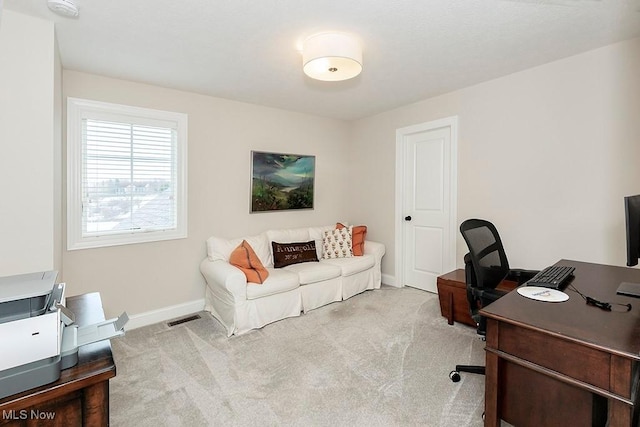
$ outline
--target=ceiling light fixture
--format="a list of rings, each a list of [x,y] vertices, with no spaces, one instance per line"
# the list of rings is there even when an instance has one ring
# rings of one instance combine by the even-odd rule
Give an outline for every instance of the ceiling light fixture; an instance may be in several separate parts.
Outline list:
[[[48,0],[47,4],[50,10],[57,14],[62,16],[74,18],[78,16],[79,12],[77,6],[70,0]]]
[[[362,61],[362,50],[359,42],[351,36],[343,33],[319,33],[308,38],[304,41],[302,50],[303,58],[303,69],[305,74],[314,79],[325,81],[338,81],[350,79],[358,75],[363,70]]]

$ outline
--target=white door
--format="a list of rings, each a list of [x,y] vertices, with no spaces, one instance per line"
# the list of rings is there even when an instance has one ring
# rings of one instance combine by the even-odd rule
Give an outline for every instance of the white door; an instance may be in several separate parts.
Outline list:
[[[438,276],[455,269],[456,217],[456,131],[457,121],[455,117],[400,129],[397,132],[397,154],[399,158],[397,178],[400,196],[397,200],[397,237],[396,275],[401,281],[400,286],[406,285],[437,293],[436,280]]]

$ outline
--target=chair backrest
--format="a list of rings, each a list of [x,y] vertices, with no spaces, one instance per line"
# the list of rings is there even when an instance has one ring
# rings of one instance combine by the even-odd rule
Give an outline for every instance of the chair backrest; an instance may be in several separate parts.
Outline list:
[[[491,223],[485,220],[479,219],[470,219],[463,222],[460,227],[461,233],[469,249],[469,255],[473,267],[475,278],[475,287],[483,289],[495,289],[508,274],[510,269],[504,248],[496,227]]]

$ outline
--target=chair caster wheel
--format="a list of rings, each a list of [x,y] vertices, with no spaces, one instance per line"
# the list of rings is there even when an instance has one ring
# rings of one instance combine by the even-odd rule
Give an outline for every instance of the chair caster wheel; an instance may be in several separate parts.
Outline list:
[[[461,379],[459,372],[455,371],[451,371],[449,375],[449,379],[450,378],[452,382],[459,382]]]

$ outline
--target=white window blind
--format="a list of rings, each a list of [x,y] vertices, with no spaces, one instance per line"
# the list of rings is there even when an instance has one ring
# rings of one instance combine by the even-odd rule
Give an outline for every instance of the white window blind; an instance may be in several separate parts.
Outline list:
[[[77,131],[78,141],[73,141],[75,132],[69,132],[69,175],[77,177],[76,184],[70,186],[69,197],[74,199],[69,203],[70,219],[75,215],[76,220],[70,222],[69,249],[121,244],[186,237],[185,211],[184,158],[181,148],[187,142],[181,140],[181,133],[186,133],[186,129],[181,129],[180,121],[167,121],[166,113],[123,106],[70,99],[69,104],[70,113],[68,119]],[[91,108],[84,108],[86,103],[91,104]],[[80,104],[72,108],[70,104]],[[75,199],[78,206],[73,206]]]
[[[83,157],[83,211],[82,226],[83,236],[125,231],[144,232],[152,230],[175,229],[177,225],[176,210],[176,131],[171,129],[83,119],[83,141],[85,153]]]

